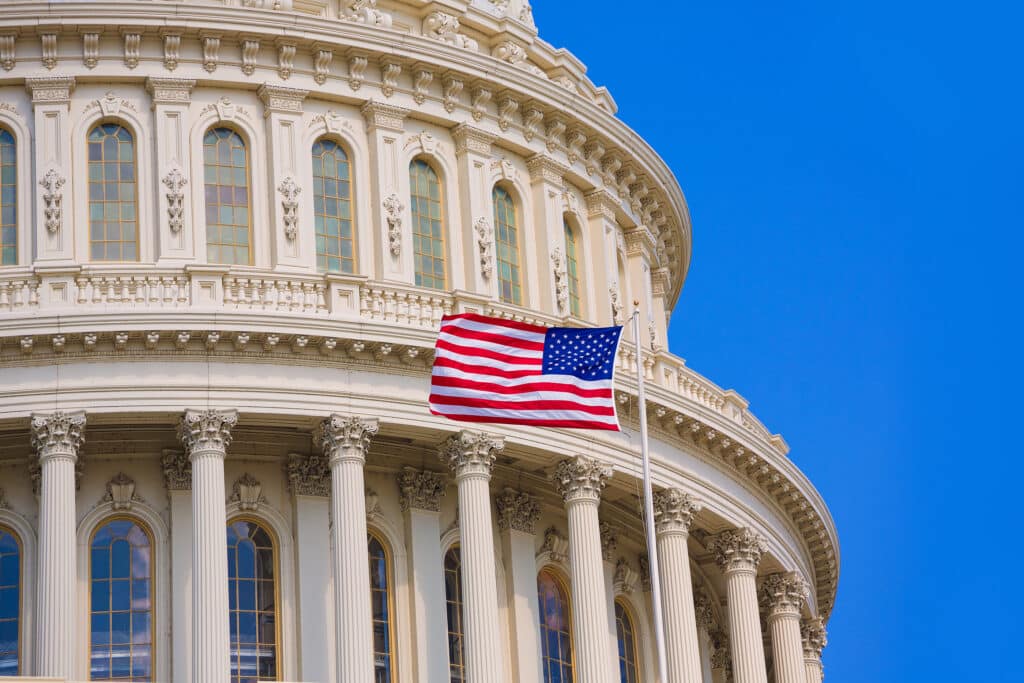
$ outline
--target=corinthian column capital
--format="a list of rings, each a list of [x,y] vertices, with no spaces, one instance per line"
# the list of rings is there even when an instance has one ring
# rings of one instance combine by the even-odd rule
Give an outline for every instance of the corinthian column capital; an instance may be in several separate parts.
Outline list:
[[[820,659],[822,650],[827,643],[826,631],[823,620],[819,617],[814,617],[809,619],[805,619],[801,622],[800,629],[804,655],[807,658]]]
[[[497,523],[499,530],[504,531],[509,529],[535,535],[535,526],[540,514],[540,506],[535,497],[523,492],[510,488],[505,488],[495,501],[498,515]]]
[[[40,462],[53,458],[69,458],[74,462],[77,458],[78,450],[84,441],[84,430],[86,422],[85,411],[75,411],[69,412],[57,411],[49,414],[32,414],[31,419],[31,445],[36,449]]]
[[[708,548],[712,553],[723,572],[746,571],[755,572],[762,556],[767,549],[766,540],[756,532],[748,528],[724,531],[709,539]]]
[[[606,484],[607,479],[611,476],[611,468],[593,459],[581,455],[563,460],[557,464],[553,478],[557,489],[566,504],[579,501],[599,502],[602,491]]]
[[[492,466],[497,456],[504,448],[504,438],[470,430],[463,430],[448,437],[439,447],[439,459],[451,467],[457,479],[471,476],[489,478]]]
[[[341,461],[357,461],[361,464],[365,462],[365,458],[371,439],[379,430],[377,419],[333,414],[318,425],[313,434],[314,445],[322,449],[331,464]]]
[[[438,512],[440,508],[440,500],[445,495],[446,489],[445,477],[437,472],[406,467],[398,476],[398,483],[401,496],[400,501],[401,510],[405,511],[411,508],[433,512]]]
[[[187,410],[180,419],[178,427],[178,436],[190,458],[194,458],[197,454],[206,452],[217,453],[223,456],[231,442],[231,429],[238,423],[238,410],[208,410]]]
[[[809,590],[807,582],[796,572],[787,572],[783,573],[774,573],[767,576],[762,583],[761,590],[761,601],[767,607],[769,617],[785,615],[789,614],[798,617]]]
[[[687,534],[695,515],[701,508],[700,504],[690,495],[673,488],[654,493],[653,503],[656,533],[660,535],[665,534]]]

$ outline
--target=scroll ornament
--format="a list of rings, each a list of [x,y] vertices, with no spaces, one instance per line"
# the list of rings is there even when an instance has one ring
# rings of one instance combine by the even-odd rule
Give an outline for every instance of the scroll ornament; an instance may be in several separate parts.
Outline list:
[[[285,236],[289,240],[295,240],[297,233],[297,227],[298,219],[297,215],[298,203],[297,197],[302,190],[296,183],[293,177],[287,176],[282,181],[277,188],[282,196],[282,202],[284,229]]]
[[[383,202],[388,228],[388,236],[390,251],[393,256],[399,256],[401,251],[401,240],[402,214],[405,208],[397,194],[390,194]]]
[[[172,168],[162,180],[163,184],[169,189],[166,195],[168,203],[168,224],[171,232],[176,234],[183,229],[183,207],[184,193],[183,189],[189,182],[178,168]]]
[[[43,193],[45,224],[48,231],[52,234],[57,233],[61,227],[62,217],[62,194],[61,189],[65,183],[64,179],[54,167],[47,171],[39,182],[44,189]]]

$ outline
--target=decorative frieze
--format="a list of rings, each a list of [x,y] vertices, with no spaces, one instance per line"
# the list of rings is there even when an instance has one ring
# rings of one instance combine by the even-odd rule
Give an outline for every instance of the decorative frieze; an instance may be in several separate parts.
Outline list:
[[[245,511],[257,511],[261,504],[268,502],[262,492],[262,484],[251,474],[246,472],[233,483],[231,495],[227,501],[237,504],[240,510]]]
[[[761,535],[749,528],[742,528],[734,530],[728,530],[708,538],[707,549],[713,554],[722,571],[755,571],[763,554],[767,551],[767,542]]]
[[[569,503],[581,500],[598,501],[612,471],[610,467],[596,460],[582,455],[560,461],[556,466],[553,478],[557,490],[565,502]]]
[[[149,77],[146,81],[146,87],[151,95],[152,104],[154,108],[158,105],[187,105],[191,100],[191,93],[196,84],[196,80],[188,79]]]
[[[322,453],[314,452],[308,455],[293,453],[288,456],[286,471],[291,493],[296,495],[328,497],[330,493],[330,474],[327,457]]]
[[[407,467],[397,476],[400,495],[400,505],[403,512],[413,509],[435,512],[440,511],[440,502],[446,491],[446,482],[443,474],[428,470],[421,470],[411,467]]]
[[[369,99],[360,109],[365,121],[369,132],[379,129],[388,130],[396,132],[404,132],[404,122],[410,110],[404,108],[386,104]]]
[[[452,136],[455,143],[456,154],[460,155],[470,152],[480,155],[489,156],[496,137],[485,131],[463,123],[455,127],[452,131]]]
[[[438,450],[439,458],[451,467],[457,477],[470,476],[490,477],[491,468],[497,456],[504,448],[504,438],[471,430],[462,430],[450,436],[441,443]]]
[[[52,76],[48,77],[25,78],[26,89],[31,93],[33,105],[50,104],[56,104],[69,105],[71,96],[76,84],[74,77],[60,76]]]
[[[339,18],[378,27],[391,27],[393,22],[391,15],[377,8],[377,0],[342,0],[339,10]]]
[[[497,512],[497,523],[500,531],[513,530],[535,535],[535,527],[540,515],[540,506],[536,498],[530,494],[507,487],[496,497],[495,501]]]

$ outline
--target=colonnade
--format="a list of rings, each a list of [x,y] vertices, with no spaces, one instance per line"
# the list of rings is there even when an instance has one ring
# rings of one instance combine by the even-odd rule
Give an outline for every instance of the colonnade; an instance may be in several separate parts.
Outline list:
[[[367,536],[364,465],[371,439],[378,430],[377,420],[333,414],[318,425],[312,438],[320,452],[288,467],[289,479],[330,495],[333,590],[332,598],[336,637],[334,669],[338,683],[363,683],[373,679],[372,621],[367,557],[351,549],[365,546]],[[718,533],[706,542],[725,576],[728,618],[728,651],[714,653],[714,680],[723,680],[730,661],[734,683],[768,683],[760,616],[765,609],[776,683],[821,683],[820,653],[826,639],[820,619],[800,621],[809,586],[793,572],[769,574],[758,586],[757,569],[767,544],[755,531],[743,528]],[[192,682],[228,683],[229,667],[224,460],[238,416],[235,410],[188,411],[180,419],[178,433],[191,468],[192,558]],[[67,612],[75,602],[75,481],[78,452],[84,438],[85,414],[81,411],[32,416],[32,438],[40,468],[39,586],[35,674],[55,678],[74,679],[74,620]],[[489,482],[494,461],[505,445],[500,437],[464,429],[447,438],[439,447],[439,459],[452,469],[457,487],[463,586],[465,674],[470,683],[492,682],[505,667],[500,632]],[[607,597],[599,505],[611,468],[586,456],[576,456],[558,462],[553,481],[565,504],[569,530],[570,585],[576,683],[618,683],[618,673],[607,664],[617,645]],[[655,519],[668,657],[663,683],[699,683],[702,676],[687,536],[700,505],[689,495],[670,488],[654,495]],[[496,499],[502,546],[511,557],[506,586],[517,598],[509,608],[514,680],[520,683],[541,683],[536,625],[527,623],[526,615],[538,614],[532,537],[539,507],[531,496],[508,488]],[[434,511],[443,483],[435,476],[417,478],[404,472],[403,511],[419,507]],[[422,681],[447,674],[442,667],[421,663]],[[438,583],[424,590],[444,595],[438,572],[413,579]],[[426,487],[434,492],[432,496],[416,495]],[[416,631],[431,632],[426,623]]]

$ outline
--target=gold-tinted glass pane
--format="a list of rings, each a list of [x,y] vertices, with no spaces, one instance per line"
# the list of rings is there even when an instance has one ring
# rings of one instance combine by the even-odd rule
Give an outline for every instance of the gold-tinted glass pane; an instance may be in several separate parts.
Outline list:
[[[127,128],[115,123],[102,123],[92,128],[87,139],[89,230],[90,259],[94,261],[133,261],[139,258],[138,243],[137,181],[134,140]]]
[[[95,531],[90,547],[90,679],[95,680],[152,681],[153,676],[154,647],[153,630],[153,581],[152,546],[150,534],[140,523],[130,519],[114,519]]]
[[[522,303],[518,232],[515,207],[511,195],[503,188],[496,186],[493,191],[494,216],[499,294],[501,301],[517,305]]]
[[[230,649],[230,680],[234,683],[250,683],[278,680],[277,591],[276,549],[270,532],[257,521],[240,519],[228,523],[227,530]]]
[[[393,648],[391,626],[392,605],[390,569],[387,554],[381,541],[374,534],[368,534],[368,546],[374,651],[374,676],[373,683],[391,683],[393,674]]]
[[[578,250],[575,232],[568,223],[564,223],[564,230],[566,249],[566,269],[568,280],[568,290],[571,315],[577,318],[581,316],[580,284],[578,258]]]
[[[410,163],[410,208],[414,247],[415,282],[419,286],[440,289],[446,289],[446,270],[443,216],[441,201],[441,190],[439,178],[431,166],[424,161],[417,159]]]
[[[463,644],[463,604],[461,580],[461,559],[459,547],[454,545],[446,554],[444,560],[444,569],[447,613],[449,660],[450,664],[450,677],[451,683],[465,683],[465,670]]]
[[[0,676],[17,676],[20,672],[20,608],[21,560],[20,541],[10,529],[0,526]]]
[[[251,215],[248,158],[244,141],[236,132],[227,128],[213,128],[204,135],[203,152],[204,156],[205,210],[207,238],[207,258],[209,263],[238,264],[251,264]]]
[[[17,265],[17,175],[15,138],[8,130],[0,128],[0,265]],[[0,675],[4,675],[1,668]]]
[[[572,641],[569,604],[567,592],[563,583],[550,571],[545,569],[540,572],[537,577],[542,655],[542,666],[545,683],[573,683]]]
[[[636,650],[635,632],[631,618],[628,612],[620,602],[616,600],[615,605],[616,631],[618,646],[620,679],[621,683],[638,683],[638,672]]]
[[[355,248],[352,221],[352,198],[349,160],[343,148],[332,140],[322,139],[313,144],[312,153],[314,188],[314,207],[317,262],[319,271],[355,273]]]

